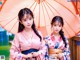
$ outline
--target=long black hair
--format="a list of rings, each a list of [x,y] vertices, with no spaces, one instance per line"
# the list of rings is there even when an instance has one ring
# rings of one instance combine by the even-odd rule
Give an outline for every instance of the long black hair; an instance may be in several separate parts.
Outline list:
[[[32,11],[28,8],[24,8],[20,10],[18,14],[18,17],[21,22],[23,17],[25,14],[29,14],[33,17],[31,18],[34,18]],[[33,19],[33,23],[31,28],[32,28],[35,33],[40,39],[41,42],[42,38],[43,37],[41,37],[36,29],[35,24]],[[24,25],[19,22],[18,32],[19,32],[23,31],[25,27],[24,26]]]
[[[59,16],[55,16],[55,18],[54,16],[51,22],[51,26],[53,26],[53,25],[56,21],[60,22],[62,26],[64,25],[63,18]],[[67,44],[66,41],[64,34],[64,31],[63,33],[62,28],[59,33],[60,34],[62,38],[64,43],[65,43],[65,48]]]

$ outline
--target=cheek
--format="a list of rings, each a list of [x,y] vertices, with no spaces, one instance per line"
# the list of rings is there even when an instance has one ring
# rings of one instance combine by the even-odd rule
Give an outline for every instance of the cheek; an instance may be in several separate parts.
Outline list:
[[[23,24],[28,24],[25,22],[23,22]]]
[[[61,28],[60,26],[59,30],[63,29]]]
[[[57,29],[55,28],[57,27],[53,27],[53,30]]]
[[[31,24],[33,24],[33,21],[31,21]]]
[[[32,24],[33,24],[33,21],[29,22]]]
[[[52,31],[54,28],[55,27],[51,27]]]
[[[25,22],[23,22],[23,25],[26,26],[28,24]]]

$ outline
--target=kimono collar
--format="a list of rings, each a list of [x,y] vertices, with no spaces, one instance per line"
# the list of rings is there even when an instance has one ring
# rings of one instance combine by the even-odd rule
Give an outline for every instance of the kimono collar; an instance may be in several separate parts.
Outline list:
[[[50,33],[52,34],[50,36],[52,41],[56,40],[55,39],[54,33]],[[61,35],[59,38],[59,41],[63,40],[62,39]]]

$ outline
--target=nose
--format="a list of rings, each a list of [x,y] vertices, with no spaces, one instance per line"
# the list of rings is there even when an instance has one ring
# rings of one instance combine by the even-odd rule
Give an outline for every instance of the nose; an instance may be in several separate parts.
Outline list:
[[[56,26],[56,29],[60,28],[58,27],[60,26]]]
[[[30,22],[29,18],[26,22],[29,23],[30,23]]]

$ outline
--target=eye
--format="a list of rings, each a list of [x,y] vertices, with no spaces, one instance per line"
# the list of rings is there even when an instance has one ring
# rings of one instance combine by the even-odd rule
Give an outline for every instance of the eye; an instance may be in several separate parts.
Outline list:
[[[32,18],[29,18],[29,20],[32,20]]]
[[[59,25],[60,28],[62,25]]]
[[[25,21],[26,21],[26,19],[22,20]]]
[[[57,26],[55,23],[54,26]]]

